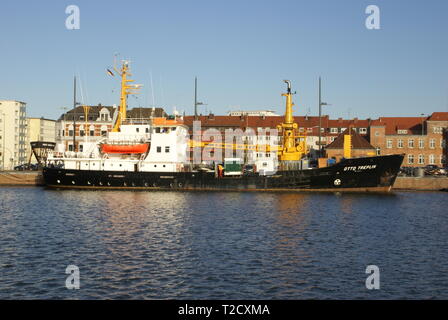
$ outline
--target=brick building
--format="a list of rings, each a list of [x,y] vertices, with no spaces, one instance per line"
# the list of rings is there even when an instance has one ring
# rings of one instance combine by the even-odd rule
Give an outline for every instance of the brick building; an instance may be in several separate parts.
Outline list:
[[[362,137],[374,148],[377,155],[383,155],[403,153],[407,154],[402,166],[412,166],[416,167],[432,164],[440,166],[446,166],[447,151],[446,146],[448,122],[448,112],[434,112],[430,116],[420,117],[381,117],[377,119],[330,119],[328,115],[321,116],[321,144],[323,148],[329,145],[348,128],[352,128],[353,132]],[[252,128],[257,131],[276,128],[283,120],[284,116],[249,116],[245,115],[235,116],[218,116],[210,115],[196,117],[201,123],[202,132],[210,128],[218,129],[223,134],[226,129],[241,129]],[[319,148],[319,117],[313,116],[297,116],[293,118],[299,127],[299,133],[307,135],[307,147],[312,155],[316,155]],[[183,122],[192,129],[195,116],[186,116]],[[266,143],[273,138],[279,141],[279,137],[274,138],[265,135],[260,137],[259,143]],[[371,147],[367,153],[372,154]]]
[[[376,148],[371,145],[368,141],[353,129],[348,128],[342,133],[331,143],[325,148],[327,158],[333,158],[339,161],[344,157],[344,135],[348,134],[349,130],[351,130],[351,157],[363,157],[374,156],[376,153]]]
[[[382,117],[372,121],[369,134],[370,142],[373,146],[377,148],[377,153],[383,155],[404,153],[406,156],[402,166],[419,167],[429,165],[445,166],[447,153],[446,145],[448,122],[448,112],[434,112],[431,116],[423,117]]]

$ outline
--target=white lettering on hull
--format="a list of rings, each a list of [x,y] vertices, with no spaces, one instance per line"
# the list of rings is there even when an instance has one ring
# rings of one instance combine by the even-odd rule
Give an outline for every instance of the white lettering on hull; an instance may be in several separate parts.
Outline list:
[[[343,171],[350,171],[357,172],[367,170],[372,170],[376,168],[378,166],[376,165],[363,165],[361,166],[352,166],[344,167]]]

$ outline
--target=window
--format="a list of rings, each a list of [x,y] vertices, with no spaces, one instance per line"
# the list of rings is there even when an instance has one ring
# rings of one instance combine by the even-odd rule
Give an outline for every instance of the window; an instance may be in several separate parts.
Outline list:
[[[403,148],[403,140],[401,139],[399,139],[397,143],[398,148]]]
[[[443,130],[443,128],[441,127],[434,127],[433,130],[434,133],[437,134],[442,134]]]
[[[81,143],[79,146],[79,151],[82,152],[83,152],[83,146]]]
[[[92,136],[96,135],[94,134],[94,130],[90,130],[90,131],[89,135]]]
[[[81,137],[85,136],[85,131],[84,130],[80,130],[80,135]]]
[[[101,133],[102,136],[106,136],[107,135],[107,131],[102,130]]]
[[[367,128],[359,128],[359,133],[364,134],[368,133],[367,132]]]
[[[136,132],[139,133],[139,128],[136,128]]]
[[[74,133],[73,130],[69,130],[69,136],[73,136]]]
[[[424,148],[424,140],[423,139],[419,139],[419,148],[422,149]]]
[[[435,139],[430,139],[429,145],[430,149],[435,149]]]
[[[425,163],[424,156],[425,155],[420,154],[418,157],[418,163],[420,164],[424,164]]]
[[[408,164],[414,164],[414,155],[412,154],[408,154]]]
[[[408,130],[404,129],[400,129],[402,130],[398,130],[398,134],[407,134]]]
[[[68,150],[71,151],[73,151],[73,145],[71,144],[68,145]]]
[[[414,148],[414,139],[409,139],[408,142],[408,148]]]
[[[170,147],[169,146],[165,146],[165,153],[169,153],[170,151]]]
[[[161,153],[161,146],[157,146],[157,147],[156,150],[157,148],[157,153]]]
[[[330,133],[338,133],[338,128],[330,128]]]
[[[392,140],[387,140],[387,148],[390,149],[392,148]]]
[[[429,157],[429,164],[433,164],[431,165],[435,164],[435,156],[432,154],[430,154]]]

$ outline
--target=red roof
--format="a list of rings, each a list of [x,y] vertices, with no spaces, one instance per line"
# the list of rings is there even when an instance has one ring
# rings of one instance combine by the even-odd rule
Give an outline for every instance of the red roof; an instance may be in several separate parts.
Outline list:
[[[431,121],[448,121],[448,112],[433,112],[431,116],[430,116],[428,120]]]
[[[422,128],[422,124],[428,117],[380,117],[379,119],[372,121],[372,126],[385,126],[385,135],[393,135],[398,134],[398,130],[408,130],[405,134],[412,135],[417,134],[421,134]]]
[[[367,140],[355,131],[356,130],[350,129],[352,130],[351,137],[351,141],[352,149],[375,149]],[[349,129],[347,129],[342,133],[331,143],[325,148],[328,149],[343,149],[344,147],[344,135],[346,135],[347,134]]]
[[[285,120],[283,116],[221,116],[210,115],[206,116],[198,116],[198,121],[201,121],[201,128],[214,127],[245,128],[249,127],[252,128],[265,127],[274,128]],[[321,124],[322,128],[346,128],[350,126],[357,128],[368,128],[370,120],[357,120],[359,119],[347,120],[340,119],[336,120],[330,120],[328,115],[323,115],[321,118]],[[299,128],[305,128],[304,132],[316,135],[318,134],[319,120],[319,116],[295,116],[294,121],[298,124]],[[184,124],[191,128],[193,126],[194,116],[184,116]],[[311,128],[311,132],[307,130]]]

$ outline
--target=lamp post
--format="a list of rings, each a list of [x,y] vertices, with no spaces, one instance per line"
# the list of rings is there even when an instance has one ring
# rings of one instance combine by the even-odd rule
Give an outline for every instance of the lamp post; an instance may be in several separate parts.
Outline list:
[[[322,106],[325,106],[330,105],[325,102],[322,102],[321,97],[321,77],[319,77],[319,139],[318,137],[319,151],[318,156],[320,157],[322,156],[321,137],[321,126],[322,128],[321,120]]]
[[[197,101],[197,77],[195,77],[195,91],[194,110],[195,120],[197,120],[198,114],[197,110],[197,106],[201,105],[205,105],[204,103],[200,102]]]

